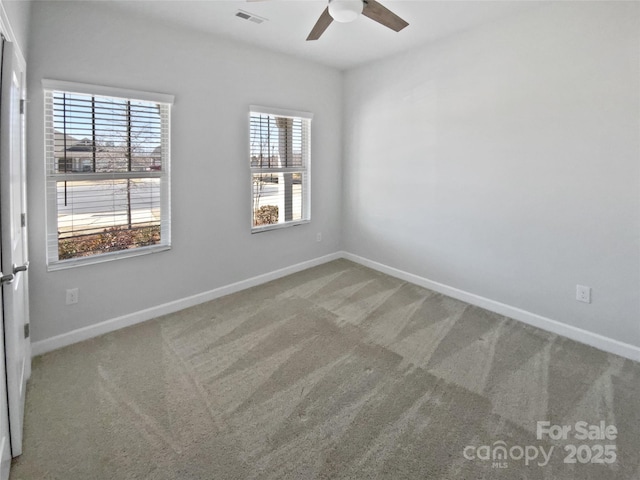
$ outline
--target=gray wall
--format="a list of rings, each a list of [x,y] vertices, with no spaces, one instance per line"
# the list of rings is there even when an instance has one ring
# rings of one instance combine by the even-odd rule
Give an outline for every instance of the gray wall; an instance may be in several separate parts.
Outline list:
[[[640,346],[640,189],[639,100],[640,4],[633,2],[556,2],[346,73],[165,25],[118,16],[103,2],[38,2],[33,6],[29,59],[29,166],[33,336],[35,341],[219,287],[342,249],[425,278],[607,337]],[[45,266],[42,77],[169,93],[176,96],[173,120],[173,251],[47,274]],[[251,236],[248,229],[249,193],[246,178],[247,107],[252,103],[314,112],[312,225]],[[593,287],[593,304],[575,301],[576,283]],[[80,286],[80,304],[64,306],[65,289]],[[323,232],[323,243],[314,242],[318,231]]]
[[[32,339],[36,341],[199,293],[340,250],[342,74],[336,70],[138,18],[116,14],[106,2],[34,2],[31,23],[28,89],[30,98],[28,110],[28,170],[30,221]],[[43,100],[41,79],[55,79],[175,94],[172,122],[172,251],[48,273],[45,264],[45,188],[43,151]],[[313,112],[312,175],[312,224],[250,235],[250,189],[248,163],[248,108],[250,103]],[[65,289],[79,286],[79,304],[65,306]],[[316,232],[322,232],[322,243],[316,242]]]
[[[347,251],[455,288],[634,345],[640,345],[640,180],[639,111],[640,5],[636,2],[557,2],[451,38],[390,59],[347,72],[345,90],[344,243]],[[576,283],[593,287],[593,304],[575,301]]]
[[[16,41],[24,57],[27,58],[29,28],[30,26],[30,13],[32,1],[30,0],[2,0],[0,1],[8,17]]]

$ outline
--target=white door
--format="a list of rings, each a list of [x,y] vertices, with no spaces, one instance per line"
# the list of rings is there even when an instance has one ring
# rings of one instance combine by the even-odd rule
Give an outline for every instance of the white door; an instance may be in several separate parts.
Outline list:
[[[8,407],[7,401],[5,360],[4,337],[2,303],[3,299],[2,288],[0,288],[0,480],[8,480],[11,463],[11,456],[9,430]],[[2,63],[2,41],[0,41],[0,66]],[[2,252],[0,243],[0,259]],[[1,270],[0,277],[3,277]]]
[[[5,276],[13,275],[12,281],[6,281],[2,284],[7,393],[9,409],[9,425],[11,444],[11,453],[14,457],[22,454],[22,437],[26,383],[27,379],[30,374],[30,343],[28,337],[28,262],[27,257],[25,208],[26,202],[25,168],[23,146],[23,116],[20,111],[22,107],[24,70],[12,43],[4,41],[3,50],[1,87],[0,97],[0,195],[1,269]]]

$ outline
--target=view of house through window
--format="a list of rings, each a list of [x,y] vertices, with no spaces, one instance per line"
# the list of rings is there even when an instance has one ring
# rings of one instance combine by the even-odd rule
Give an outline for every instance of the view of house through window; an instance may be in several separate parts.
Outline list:
[[[263,107],[253,107],[250,116],[250,159],[252,190],[252,231],[257,232],[280,226],[299,224],[310,220],[309,194],[310,130],[311,114],[275,110]]]
[[[170,244],[168,197],[169,137],[168,133],[170,104],[151,101],[45,88],[47,161],[49,262],[82,258],[158,245],[166,246]]]

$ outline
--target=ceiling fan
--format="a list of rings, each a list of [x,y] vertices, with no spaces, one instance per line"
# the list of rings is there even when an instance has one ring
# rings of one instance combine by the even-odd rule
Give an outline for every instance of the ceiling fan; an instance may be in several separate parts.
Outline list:
[[[329,3],[321,15],[308,36],[307,41],[319,39],[326,29],[334,20],[343,23],[347,23],[353,21],[361,14],[397,32],[408,26],[408,23],[375,0],[329,0]]]
[[[334,20],[343,23],[351,22],[357,19],[360,13],[379,23],[397,32],[398,32],[410,24],[375,0],[328,0],[328,5],[324,10],[308,36],[306,40],[317,40]],[[258,2],[264,0],[246,0],[249,2]]]

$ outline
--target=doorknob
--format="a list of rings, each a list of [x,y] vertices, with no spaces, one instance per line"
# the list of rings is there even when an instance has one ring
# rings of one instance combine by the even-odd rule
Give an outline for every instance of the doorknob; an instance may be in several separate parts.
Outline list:
[[[18,272],[22,272],[27,271],[29,266],[29,262],[27,261],[24,265],[20,266],[13,265],[13,274],[17,274]]]

